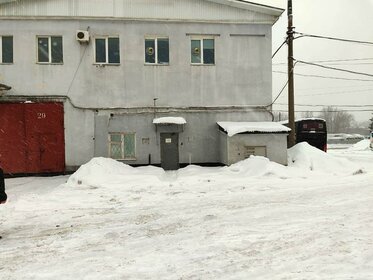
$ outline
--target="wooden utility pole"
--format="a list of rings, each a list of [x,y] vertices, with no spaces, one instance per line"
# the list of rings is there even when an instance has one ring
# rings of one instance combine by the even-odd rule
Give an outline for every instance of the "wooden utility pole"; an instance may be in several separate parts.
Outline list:
[[[295,124],[294,101],[294,70],[293,47],[294,33],[293,21],[293,17],[292,0],[288,0],[288,29],[287,33],[288,53],[288,112],[289,116],[288,117],[289,127],[291,131],[288,138],[288,146],[289,148],[295,145]]]

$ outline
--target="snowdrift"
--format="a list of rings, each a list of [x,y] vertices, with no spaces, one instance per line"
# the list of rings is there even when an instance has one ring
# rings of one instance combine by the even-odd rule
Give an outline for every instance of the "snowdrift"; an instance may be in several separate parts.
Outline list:
[[[299,144],[288,150],[288,160],[289,166],[284,166],[259,156],[252,156],[247,159],[227,167],[219,168],[213,168],[201,167],[192,165],[182,169],[172,172],[173,176],[165,176],[166,172],[161,168],[152,166],[135,168],[112,159],[104,158],[94,158],[86,164],[82,165],[68,180],[67,185],[72,186],[79,186],[102,187],[108,183],[123,186],[132,186],[141,181],[141,184],[148,183],[153,186],[161,186],[165,181],[169,181],[171,177],[175,181],[183,178],[193,180],[192,177],[213,177],[217,180],[222,180],[246,177],[267,177],[284,179],[289,178],[305,178],[313,176],[315,172],[324,174],[344,176],[359,174],[364,172],[362,168],[356,164],[346,159],[335,157],[309,145],[310,144],[304,142]]]
[[[308,170],[337,175],[349,175],[363,173],[363,168],[354,163],[347,159],[342,158],[338,158],[322,151],[312,146],[305,142],[303,142],[296,145],[288,150],[288,164],[290,167],[294,167],[305,170],[309,169]]]
[[[287,167],[277,163],[271,161],[267,158],[259,156],[252,156],[247,159],[231,165],[231,166],[227,167],[231,174],[236,174],[241,176],[252,177],[276,176],[281,178],[286,177],[292,177],[297,175],[293,172]]]
[[[67,185],[72,186],[87,186],[100,187],[104,185],[108,182],[116,184],[120,184],[124,182],[129,182],[135,180],[137,180],[139,175],[142,176],[142,182],[146,182],[146,180],[152,181],[153,183],[157,183],[158,177],[164,173],[163,169],[151,166],[135,168],[112,159],[108,158],[98,157],[99,158],[94,158],[87,163],[81,166],[74,174],[70,176],[67,182]]]
[[[365,139],[355,144],[347,150],[352,151],[369,151],[370,149],[370,141],[369,139]]]

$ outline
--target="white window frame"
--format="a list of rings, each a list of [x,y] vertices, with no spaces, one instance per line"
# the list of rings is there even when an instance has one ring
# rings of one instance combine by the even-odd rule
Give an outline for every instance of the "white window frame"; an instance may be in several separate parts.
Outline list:
[[[119,52],[120,50],[120,39],[119,35],[114,35],[112,36],[96,36],[94,39],[94,64],[97,65],[120,65],[120,61],[119,63],[110,63],[109,60],[109,43],[108,43],[110,38],[118,38],[119,46]],[[105,62],[97,62],[96,55],[96,39],[105,39]],[[121,60],[121,54],[119,55],[120,59],[118,60]]]
[[[216,41],[215,36],[191,36],[190,39],[190,49],[191,47],[192,41],[199,40],[200,42],[201,48],[200,53],[201,51],[201,62],[199,63],[192,62],[192,54],[190,58],[191,65],[199,65],[210,66],[214,66],[216,63]],[[206,39],[215,41],[214,42],[214,63],[212,64],[205,64],[204,59],[204,45],[203,41]],[[191,49],[190,50],[191,52]]]
[[[159,63],[158,58],[158,39],[168,39],[169,45],[169,56],[170,54],[170,42],[169,37],[165,36],[146,36],[144,42],[144,46],[146,40],[154,40],[155,42],[155,61],[154,63],[146,62],[146,56],[144,52],[144,60],[146,65],[163,65],[168,66],[170,63],[170,61],[167,63]],[[170,56],[169,59],[170,60]]]
[[[119,144],[119,142],[115,142],[111,141],[111,135],[120,135],[121,137],[121,143],[120,141],[121,147],[121,158],[119,159],[115,158],[115,160],[137,160],[136,155],[136,133],[134,132],[109,132],[108,135],[108,153],[109,157],[114,159],[111,154],[111,145],[112,143]],[[124,137],[127,135],[133,135],[134,139],[134,157],[126,157],[124,154],[125,149],[124,148]]]
[[[62,62],[52,62],[52,37],[61,37],[62,41],[62,53],[63,51],[63,36],[61,35],[38,35],[36,38],[37,46],[36,50],[37,64],[56,64],[61,65],[63,64],[63,60]],[[43,39],[47,38],[48,40],[48,62],[40,62],[39,59],[39,38],[43,38]]]
[[[12,35],[0,35],[0,64],[9,64],[13,64],[14,62],[14,39]],[[3,60],[2,44],[2,38],[5,37],[12,37],[13,39],[13,46],[12,44],[13,52],[13,62],[11,63],[6,62],[4,63]]]

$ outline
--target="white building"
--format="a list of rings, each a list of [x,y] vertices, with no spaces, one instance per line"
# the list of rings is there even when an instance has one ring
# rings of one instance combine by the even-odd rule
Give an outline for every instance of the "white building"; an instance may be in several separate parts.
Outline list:
[[[18,173],[55,172],[74,169],[95,156],[112,157],[130,164],[161,164],[167,168],[175,168],[178,164],[197,163],[221,163],[218,121],[264,122],[273,120],[270,111],[272,83],[271,64],[271,28],[284,10],[244,1],[218,0],[19,0],[15,1],[0,1],[0,83],[10,86],[11,90],[3,91],[0,100],[0,163],[6,171]],[[153,120],[162,117],[184,118],[186,124],[168,123],[153,124]]]

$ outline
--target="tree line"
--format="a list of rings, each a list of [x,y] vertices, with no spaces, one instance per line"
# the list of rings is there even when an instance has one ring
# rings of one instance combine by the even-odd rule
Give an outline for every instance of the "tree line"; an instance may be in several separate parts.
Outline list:
[[[325,106],[321,111],[317,113],[310,111],[303,112],[301,115],[297,116],[297,118],[312,118],[312,117],[324,119],[327,124],[328,133],[346,133],[353,129],[359,127],[355,120],[354,116],[352,114],[332,106]],[[279,121],[287,119],[287,114],[282,113],[274,114],[275,120]],[[373,131],[373,117],[369,120],[369,124],[365,126],[366,130]]]

